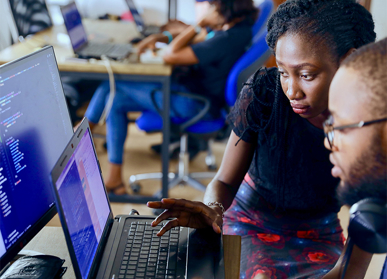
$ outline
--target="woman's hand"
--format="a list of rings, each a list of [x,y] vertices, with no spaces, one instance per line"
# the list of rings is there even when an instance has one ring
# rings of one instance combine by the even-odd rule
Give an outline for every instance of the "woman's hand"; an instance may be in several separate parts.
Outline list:
[[[176,218],[167,222],[157,235],[162,236],[166,232],[174,227],[181,226],[195,228],[203,228],[211,226],[216,233],[221,233],[221,227],[223,222],[222,217],[222,211],[218,206],[210,207],[207,206],[201,202],[190,201],[183,199],[174,199],[166,198],[168,199],[163,199],[159,202],[147,202],[147,207],[159,209],[161,208],[166,210],[161,214],[152,222],[152,227],[157,226],[161,222],[169,218]]]
[[[146,49],[150,49],[153,51],[157,50],[156,49],[156,45],[155,47],[156,42],[168,42],[168,38],[165,35],[161,34],[154,34],[152,35],[151,35],[142,40],[137,46],[137,53],[139,57],[140,55],[140,54],[144,53]]]
[[[163,31],[167,31],[171,33],[171,34],[175,34],[177,35],[184,31],[189,25],[188,25],[181,21],[177,20],[170,20],[168,23],[160,27],[160,30]]]

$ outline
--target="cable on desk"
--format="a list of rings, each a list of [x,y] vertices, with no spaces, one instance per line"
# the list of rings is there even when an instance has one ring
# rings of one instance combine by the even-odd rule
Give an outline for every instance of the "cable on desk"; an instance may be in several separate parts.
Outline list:
[[[136,215],[134,214],[140,215],[138,211],[136,209],[132,209],[129,214],[130,215]]]
[[[99,125],[103,125],[105,123],[108,116],[112,107],[112,106],[116,92],[115,80],[113,71],[111,67],[110,60],[104,55],[102,55],[101,58],[104,63],[104,65],[106,68],[109,76],[109,80],[110,90],[109,97],[102,114],[99,120]]]

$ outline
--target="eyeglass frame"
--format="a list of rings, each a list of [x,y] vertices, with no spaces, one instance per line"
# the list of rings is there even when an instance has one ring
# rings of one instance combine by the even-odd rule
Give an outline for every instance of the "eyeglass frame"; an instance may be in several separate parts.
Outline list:
[[[387,121],[387,117],[369,121],[361,121],[357,123],[353,124],[345,125],[334,127],[333,124],[329,124],[328,121],[333,118],[331,114],[326,121],[325,119],[323,124],[324,132],[325,136],[327,139],[331,149],[333,148],[334,144],[333,145],[334,135],[334,130],[343,130],[349,128],[359,128],[376,123],[382,122],[383,121]],[[332,138],[331,140],[329,135],[332,133]],[[327,130],[330,129],[329,131]]]

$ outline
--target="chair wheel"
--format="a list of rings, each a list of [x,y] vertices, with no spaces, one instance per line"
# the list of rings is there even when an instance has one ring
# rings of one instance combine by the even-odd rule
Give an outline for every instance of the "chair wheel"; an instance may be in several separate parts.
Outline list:
[[[212,165],[208,165],[208,170],[213,171],[217,170],[217,166],[214,164]]]
[[[133,193],[137,194],[139,193],[141,189],[141,185],[137,183],[132,183],[134,184],[130,184],[130,188],[132,189]]]

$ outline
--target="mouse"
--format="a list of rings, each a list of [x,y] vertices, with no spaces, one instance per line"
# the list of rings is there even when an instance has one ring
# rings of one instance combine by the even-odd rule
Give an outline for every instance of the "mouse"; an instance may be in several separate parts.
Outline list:
[[[131,38],[130,43],[135,44],[136,44],[142,41],[144,39],[140,37],[137,37],[132,39]]]

